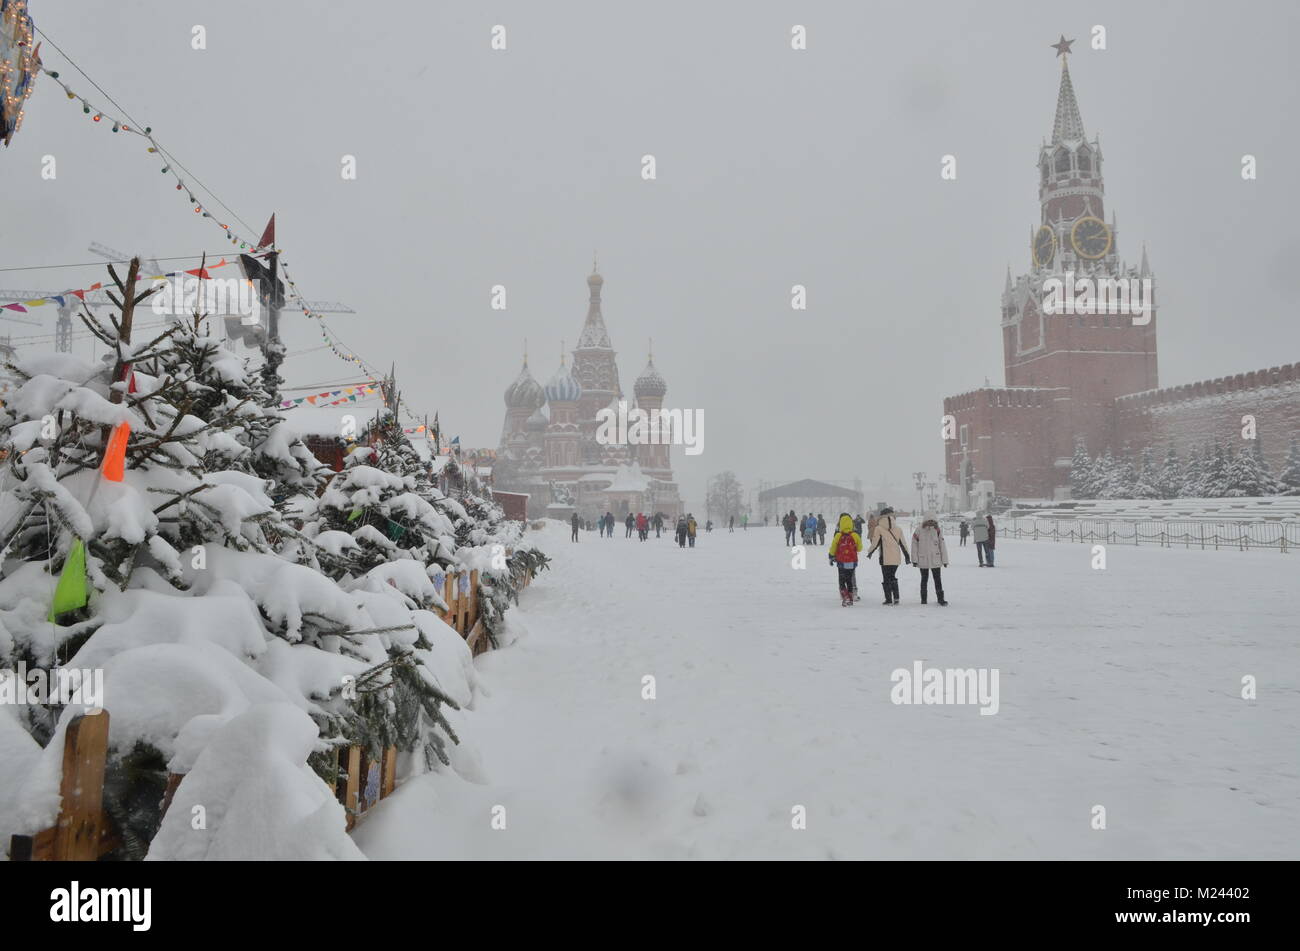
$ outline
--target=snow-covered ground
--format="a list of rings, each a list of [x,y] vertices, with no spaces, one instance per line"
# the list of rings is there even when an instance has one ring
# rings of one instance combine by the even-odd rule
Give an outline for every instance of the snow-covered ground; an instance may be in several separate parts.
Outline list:
[[[514,623],[528,631],[514,646],[478,658],[481,686],[463,738],[481,754],[481,785],[447,772],[415,778],[363,819],[354,840],[371,858],[908,858],[1300,858],[1300,651],[1295,608],[1300,554],[1208,552],[1112,546],[1106,570],[1092,570],[1090,545],[1000,541],[997,569],[978,569],[974,548],[951,545],[946,607],[918,604],[918,572],[903,567],[901,607],[883,607],[875,565],[859,568],[862,603],[842,609],[824,549],[809,549],[807,570],[794,570],[779,528],[702,535],[695,550],[681,550],[670,540],[601,539],[593,532],[571,545],[565,528],[550,526],[541,534],[554,566],[526,591]],[[971,705],[894,705],[890,673],[917,661],[929,667],[999,669],[999,710],[990,716]],[[1243,676],[1258,680],[1258,699],[1241,699]],[[655,677],[656,700],[641,699],[646,675]],[[1105,806],[1105,830],[1091,828],[1096,805]],[[791,827],[798,806],[806,810],[806,830]]]

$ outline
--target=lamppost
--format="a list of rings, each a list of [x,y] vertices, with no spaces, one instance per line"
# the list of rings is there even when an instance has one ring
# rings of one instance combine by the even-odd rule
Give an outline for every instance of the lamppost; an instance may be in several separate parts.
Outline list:
[[[937,491],[937,483],[933,482],[927,483],[929,505],[928,510],[933,511],[937,511],[938,500]]]
[[[914,472],[912,475],[915,483],[915,487],[919,494],[922,510],[925,506],[924,490],[927,474],[924,472]]]

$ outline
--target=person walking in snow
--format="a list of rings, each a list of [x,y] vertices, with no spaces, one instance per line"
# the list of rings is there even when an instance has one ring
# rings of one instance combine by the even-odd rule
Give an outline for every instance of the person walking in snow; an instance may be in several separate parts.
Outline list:
[[[837,530],[833,535],[828,553],[829,563],[838,568],[838,583],[841,596],[842,606],[850,606],[861,597],[857,595],[856,574],[859,553],[863,547],[860,534],[856,531],[853,519],[846,513],[841,513]]]
[[[745,512],[742,516],[742,531],[747,531],[748,516]]]
[[[706,533],[711,533],[713,526],[711,519],[706,521],[706,525],[705,527]]]
[[[579,533],[580,521],[576,512],[574,512],[571,517],[571,542],[579,542]]]
[[[688,532],[688,527],[685,515],[680,515],[676,524],[676,528],[675,533],[680,548],[686,547]]]
[[[653,519],[653,524],[656,534],[656,538],[660,538],[664,522],[664,517],[662,512],[656,512]]]
[[[816,527],[818,538],[818,544],[824,546],[827,524],[822,514],[819,513],[816,522]]]
[[[865,520],[861,514],[860,514],[853,518],[854,528],[861,538]]]
[[[637,513],[635,521],[636,528],[639,540],[645,542],[648,537],[648,529],[649,525],[647,517],[642,513]]]
[[[970,527],[964,519],[960,522],[959,531],[959,547],[963,547],[966,545],[968,537],[970,533]]]
[[[626,533],[624,538],[628,538],[632,537],[635,525],[635,519],[633,514],[629,512],[625,520]]]
[[[867,559],[878,550],[882,576],[882,586],[885,596],[884,605],[899,604],[899,586],[896,576],[899,565],[905,561],[910,565],[910,556],[901,530],[896,525],[892,508],[887,507],[881,512],[871,536],[871,547],[868,552]]]
[[[986,555],[989,537],[988,523],[977,515],[971,523],[971,532],[980,567],[984,567],[986,563]],[[992,557],[990,553],[988,560],[991,563]]]
[[[988,514],[986,518],[987,540],[985,550],[985,555],[988,567],[994,567],[994,554],[996,539],[996,527],[994,523],[992,515]]]
[[[735,519],[734,515],[729,515],[729,533],[734,533],[734,527]]]
[[[687,527],[689,547],[694,548],[698,528],[698,524],[691,513],[688,513],[687,522]]]
[[[927,603],[929,576],[933,573],[935,591],[938,605],[944,606],[948,604],[944,596],[940,569],[948,567],[948,554],[945,541],[935,513],[926,511],[920,526],[913,532],[911,553],[915,564],[921,571],[920,600],[923,605]]]
[[[792,510],[782,517],[781,523],[785,533],[785,542],[787,546],[794,546],[794,514]]]

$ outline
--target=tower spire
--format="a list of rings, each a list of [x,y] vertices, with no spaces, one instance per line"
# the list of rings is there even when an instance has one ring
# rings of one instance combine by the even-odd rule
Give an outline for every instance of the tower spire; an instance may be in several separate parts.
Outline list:
[[[1062,34],[1059,43],[1049,45],[1056,49],[1062,63],[1060,84],[1052,137],[1051,141],[1053,145],[1066,141],[1082,141],[1085,137],[1085,132],[1068,68],[1068,56],[1073,40],[1066,40]]]

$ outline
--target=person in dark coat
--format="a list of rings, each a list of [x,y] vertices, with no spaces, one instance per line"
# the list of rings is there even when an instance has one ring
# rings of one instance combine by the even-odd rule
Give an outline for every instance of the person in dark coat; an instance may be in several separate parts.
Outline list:
[[[635,519],[633,514],[629,512],[625,519],[626,533],[625,537],[628,538],[632,537],[635,525]]]
[[[827,525],[823,515],[819,513],[816,520],[816,527],[818,539],[818,544],[824,546],[825,544],[825,537]]]
[[[991,568],[995,566],[994,561],[994,554],[996,539],[996,528],[991,514],[986,515],[987,533],[988,539],[986,543],[985,551],[987,566]]]
[[[970,532],[970,528],[967,522],[963,519],[960,523],[959,530],[959,547],[965,546]]]
[[[660,512],[656,512],[653,518],[653,524],[656,534],[656,538],[660,538],[664,522],[664,515]]]
[[[686,517],[680,514],[676,524],[675,534],[680,548],[685,548],[687,540],[688,528]]]
[[[574,512],[571,517],[571,542],[579,542],[579,533],[580,521],[576,512]]]

